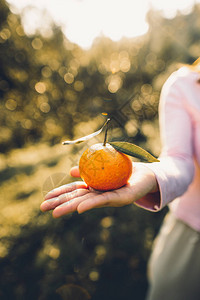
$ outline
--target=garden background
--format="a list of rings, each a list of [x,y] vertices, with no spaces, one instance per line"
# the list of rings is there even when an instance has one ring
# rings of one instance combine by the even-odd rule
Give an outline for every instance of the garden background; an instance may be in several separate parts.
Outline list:
[[[46,192],[56,186],[73,180],[69,175],[70,168],[78,163],[80,155],[90,144],[103,141],[103,135],[98,136],[89,142],[74,146],[62,146],[62,140],[78,138],[99,129],[108,117],[112,118],[109,135],[109,140],[124,140],[138,144],[156,156],[160,153],[160,142],[158,124],[158,106],[161,87],[169,75],[182,63],[190,63],[199,57],[200,49],[200,5],[195,5],[192,11],[186,15],[179,13],[172,19],[165,19],[159,11],[150,10],[147,17],[149,25],[148,33],[140,37],[129,39],[123,38],[117,43],[105,37],[97,38],[89,50],[84,50],[67,39],[63,34],[61,28],[52,23],[52,34],[47,37],[38,32],[28,37],[24,32],[20,17],[11,12],[6,1],[0,0],[0,201],[1,205],[0,220],[0,299],[76,300],[92,299],[97,300],[144,299],[147,288],[147,263],[153,240],[167,210],[154,214],[132,205],[121,208],[101,208],[79,215],[75,213],[55,220],[50,213],[41,213],[39,207]]]

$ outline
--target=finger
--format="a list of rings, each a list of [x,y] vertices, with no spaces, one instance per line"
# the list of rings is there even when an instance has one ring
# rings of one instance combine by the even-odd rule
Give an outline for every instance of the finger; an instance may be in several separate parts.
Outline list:
[[[73,167],[72,167],[70,171],[70,175],[73,177],[80,177],[79,167],[77,166]]]
[[[46,211],[54,209],[58,206],[64,204],[62,203],[66,203],[70,201],[86,194],[89,192],[87,189],[76,189],[78,190],[74,190],[74,191],[62,194],[57,197],[52,198],[44,201],[40,206],[40,208],[43,212]]]
[[[129,185],[119,189],[108,192],[101,193],[96,193],[94,197],[93,198],[89,198],[85,201],[80,203],[77,208],[78,213],[82,213],[88,210],[90,210],[94,208],[107,207],[120,207],[132,203],[132,199]]]
[[[53,216],[56,218],[67,214],[73,212],[77,210],[79,212],[77,213],[82,213],[86,211],[94,208],[107,207],[107,206],[114,207],[118,207],[126,205],[131,203],[130,190],[130,188],[128,184],[127,186],[120,189],[114,191],[101,193],[97,192],[92,192],[86,189],[87,193],[87,194],[75,198],[71,200],[56,207],[53,212]]]
[[[84,182],[80,181],[76,182],[73,182],[69,184],[63,185],[59,187],[52,190],[46,194],[45,199],[46,200],[51,199],[49,198],[54,198],[60,195],[65,193],[72,192],[74,190],[82,188],[87,188],[87,186]]]
[[[85,201],[86,199],[93,198],[93,193],[89,192],[89,190],[87,190],[87,194],[81,196],[76,198],[74,198],[56,207],[53,212],[53,217],[56,218],[60,217],[67,214],[71,213],[77,210],[77,208],[80,203]]]
[[[101,194],[96,194],[92,199],[90,198],[79,204],[78,203],[77,210],[79,214],[80,214],[86,211],[96,208],[104,207],[108,206],[112,206],[110,204],[110,202],[105,192]]]

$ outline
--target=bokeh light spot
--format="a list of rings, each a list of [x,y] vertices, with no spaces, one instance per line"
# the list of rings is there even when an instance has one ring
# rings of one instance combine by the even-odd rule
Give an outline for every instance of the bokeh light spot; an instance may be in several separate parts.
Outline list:
[[[63,66],[61,67],[60,67],[58,71],[59,75],[63,78],[66,73],[67,73],[67,68]]]
[[[8,99],[5,104],[6,108],[9,110],[14,111],[16,109],[17,105],[17,104],[16,100],[12,99]]]
[[[113,218],[111,217],[106,217],[102,219],[101,222],[101,226],[105,228],[110,228],[108,227],[112,226],[113,222]]]
[[[23,28],[21,25],[18,25],[16,28],[16,33],[21,37],[25,35]]]
[[[89,274],[89,278],[93,281],[97,281],[99,278],[99,273],[96,271],[91,271]]]
[[[81,81],[75,81],[74,85],[74,89],[79,92],[83,90],[84,88],[84,83]]]
[[[125,73],[129,71],[131,66],[130,60],[127,58],[123,58],[120,63],[120,67],[121,71]]]
[[[46,86],[44,82],[37,82],[35,85],[35,89],[38,93],[42,94],[46,92]]]
[[[128,135],[128,136],[132,137],[136,136],[136,135],[138,131],[138,126],[136,121],[134,120],[129,120],[125,125],[125,129]]]
[[[27,129],[31,129],[32,127],[32,121],[29,119],[23,119],[21,122],[23,128]]]
[[[42,48],[43,46],[43,42],[40,40],[42,39],[36,38],[34,39],[33,39],[32,43],[31,43],[33,48],[36,50],[38,50]]]
[[[0,30],[0,37],[4,40],[6,40],[10,38],[11,34],[10,30],[8,28],[4,28],[1,32]]]
[[[60,250],[58,248],[52,247],[49,252],[50,253],[48,253],[51,258],[56,259],[58,258],[60,254]]]
[[[50,111],[50,105],[47,103],[45,102],[41,104],[40,107],[39,107],[42,112],[47,113]]]
[[[151,85],[149,84],[144,84],[143,86],[142,84],[141,91],[143,95],[150,95],[152,93],[152,89],[153,90]]]
[[[123,82],[120,76],[118,75],[112,75],[108,77],[107,80],[108,84],[108,88],[109,92],[114,93],[116,93],[121,87]]]
[[[66,83],[70,84],[74,82],[74,75],[73,74],[68,72],[68,74],[67,72],[64,76],[64,79]]]
[[[42,68],[41,72],[43,77],[47,78],[51,77],[52,73],[52,72],[49,66],[46,66]]]

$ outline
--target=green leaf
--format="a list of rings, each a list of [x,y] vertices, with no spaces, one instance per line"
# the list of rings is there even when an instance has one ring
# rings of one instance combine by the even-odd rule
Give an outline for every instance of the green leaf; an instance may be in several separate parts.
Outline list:
[[[140,147],[134,144],[126,142],[109,142],[109,144],[115,148],[118,151],[128,155],[131,156],[135,157],[147,162],[158,162],[160,161],[148,152]]]
[[[78,144],[90,139],[94,137],[95,136],[96,136],[102,132],[104,128],[110,120],[111,119],[107,119],[107,120],[104,124],[102,128],[95,132],[86,136],[80,138],[73,141],[66,141],[62,142],[63,145]]]

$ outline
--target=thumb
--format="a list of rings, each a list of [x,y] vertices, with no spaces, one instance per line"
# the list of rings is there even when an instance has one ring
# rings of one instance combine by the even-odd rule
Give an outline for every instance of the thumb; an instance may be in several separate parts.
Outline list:
[[[80,177],[79,167],[77,166],[73,167],[72,167],[70,171],[70,175],[73,177]]]

